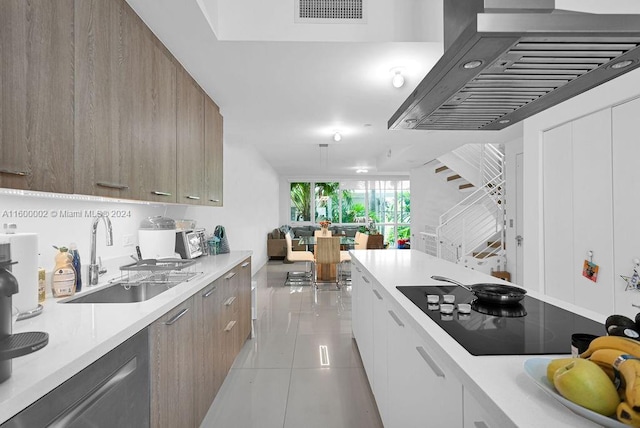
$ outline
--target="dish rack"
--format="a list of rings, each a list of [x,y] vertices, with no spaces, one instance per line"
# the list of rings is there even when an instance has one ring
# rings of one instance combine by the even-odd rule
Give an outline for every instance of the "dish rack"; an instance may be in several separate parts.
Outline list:
[[[121,273],[120,278],[116,278],[111,282],[116,282],[127,288],[144,284],[147,285],[167,285],[171,286],[188,281],[200,273],[194,269],[195,260],[171,259],[144,259],[120,267]]]

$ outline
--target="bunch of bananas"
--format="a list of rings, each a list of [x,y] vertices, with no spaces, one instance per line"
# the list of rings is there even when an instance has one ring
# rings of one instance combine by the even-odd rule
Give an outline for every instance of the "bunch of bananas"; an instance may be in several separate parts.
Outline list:
[[[616,415],[619,421],[632,426],[640,427],[640,341],[619,336],[602,336],[593,340],[586,351],[579,356],[598,364],[614,383],[618,389],[621,401],[617,408]]]

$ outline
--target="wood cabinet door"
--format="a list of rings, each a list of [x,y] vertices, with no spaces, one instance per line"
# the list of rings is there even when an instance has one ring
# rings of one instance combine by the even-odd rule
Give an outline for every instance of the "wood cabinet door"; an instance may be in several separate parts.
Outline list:
[[[144,30],[138,25],[139,19],[126,3],[120,0],[89,0],[76,2],[75,61],[76,72],[75,93],[75,193],[112,197],[131,198],[134,193],[135,178],[134,171],[141,166],[133,164],[133,147],[139,143],[140,133],[137,128],[144,119],[143,111],[144,73],[149,67],[150,55],[145,43]]]
[[[223,355],[221,351],[222,345],[220,307],[222,292],[219,279],[195,295],[196,319],[196,369],[199,374],[196,378],[197,403],[196,420],[198,424],[203,420],[224,380],[225,374],[222,369],[223,363],[222,359]]]
[[[138,124],[140,134],[133,151],[135,169],[134,174],[136,178],[133,198],[142,200],[164,202],[176,202],[177,179],[176,174],[176,135],[177,129],[176,106],[176,84],[177,66],[172,56],[147,28],[148,36],[145,41],[149,57],[144,63],[146,67],[145,78],[139,81],[142,106],[141,114],[145,117]]]
[[[205,95],[197,84],[182,68],[178,73],[177,86],[177,203],[204,204],[204,171],[204,101]]]
[[[73,142],[74,38],[74,0],[44,1],[4,0],[0,2],[0,123],[0,187],[67,193],[73,193]]]
[[[195,382],[196,378],[195,363],[195,336],[194,332],[195,320],[193,299],[189,299],[150,325],[151,379],[151,427],[196,427],[195,414]]]
[[[218,107],[209,97],[205,96],[205,198],[205,204],[212,206],[223,206],[223,119]]]

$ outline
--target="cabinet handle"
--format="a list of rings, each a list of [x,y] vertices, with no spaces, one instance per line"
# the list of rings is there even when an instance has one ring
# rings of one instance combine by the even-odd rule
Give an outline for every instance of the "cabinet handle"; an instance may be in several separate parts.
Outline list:
[[[429,366],[434,373],[438,377],[445,378],[445,374],[444,373],[440,368],[427,353],[425,349],[421,346],[417,346],[416,349],[420,355]]]
[[[119,385],[129,376],[135,372],[137,368],[137,356],[133,358],[111,375],[101,387],[78,400],[76,406],[68,409],[51,422],[49,426],[56,427],[63,427],[71,425],[88,410],[96,404],[100,399]]]
[[[250,263],[248,262],[244,262],[241,266],[242,268],[246,268]]]
[[[206,298],[213,294],[216,291],[217,287],[212,287],[212,288],[205,292],[202,296],[204,298]]]
[[[165,325],[172,325],[176,322],[183,316],[188,312],[189,308],[186,308],[182,310],[168,321],[164,322]]]
[[[200,197],[198,196],[186,195],[188,196],[184,196],[188,199],[193,200],[200,200]]]
[[[113,189],[124,190],[129,188],[129,186],[125,184],[112,183],[106,182],[96,182],[97,186],[109,188]]]
[[[237,296],[233,296],[226,300],[224,304],[226,306],[230,306],[235,301],[236,297]]]
[[[362,276],[363,280],[368,284],[370,284],[370,282],[366,277]]]
[[[398,325],[400,327],[404,327],[404,323],[402,323],[402,322],[393,311],[389,310],[388,312],[390,315]]]
[[[360,272],[358,273],[362,272],[360,268],[358,266],[354,267],[356,268],[357,272]]]
[[[158,196],[172,196],[172,194],[168,192],[158,191],[152,191],[151,193]]]
[[[224,331],[227,332],[231,331],[234,326],[235,326],[236,322],[235,319],[234,321],[230,321],[225,328]]]
[[[218,199],[209,199],[210,203],[211,202],[217,203],[221,201]]]
[[[373,292],[379,300],[383,300],[382,296],[381,296],[377,290],[374,289],[372,290]]]
[[[232,272],[225,277],[226,280],[230,280],[232,278],[236,275],[236,272]]]
[[[487,424],[483,421],[474,421],[474,426],[477,428],[489,428]]]
[[[0,168],[0,173],[13,175],[22,176],[27,176],[31,175],[31,173],[27,171],[11,170],[3,168]]]

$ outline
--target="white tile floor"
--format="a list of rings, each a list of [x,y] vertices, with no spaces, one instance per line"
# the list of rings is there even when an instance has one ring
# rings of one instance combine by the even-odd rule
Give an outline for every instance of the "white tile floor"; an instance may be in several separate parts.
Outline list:
[[[351,332],[351,290],[349,286],[336,291],[335,285],[323,285],[316,293],[311,286],[283,286],[287,271],[299,266],[272,260],[253,277],[258,282],[258,318],[255,323],[256,337],[246,342],[201,426],[221,428],[277,427],[282,428],[334,428],[383,427]]]

